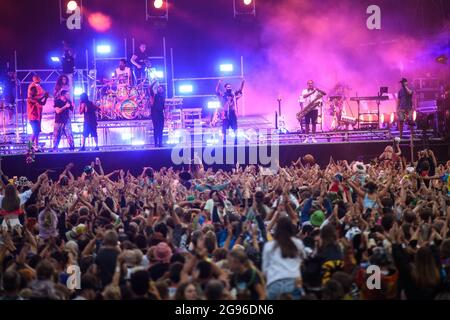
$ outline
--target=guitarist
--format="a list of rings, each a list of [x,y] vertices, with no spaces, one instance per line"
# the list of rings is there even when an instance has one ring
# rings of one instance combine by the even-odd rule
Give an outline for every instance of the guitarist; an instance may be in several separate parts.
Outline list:
[[[303,143],[308,143],[311,139],[312,143],[317,143],[317,141],[315,138],[317,121],[318,117],[318,111],[317,107],[322,103],[321,97],[325,95],[324,92],[316,88],[313,81],[309,80],[307,83],[307,88],[302,91],[299,101],[302,105],[302,109],[314,105],[314,108],[307,113],[304,117],[305,121],[305,129],[306,137]],[[310,132],[310,123],[312,126],[312,137],[309,136]]]
[[[222,82],[220,79],[216,88],[216,93],[219,98],[221,102],[221,108],[219,111],[219,116],[222,123],[223,143],[226,144],[226,137],[227,131],[230,127],[234,131],[235,137],[235,144],[237,144],[237,129],[238,125],[237,120],[237,116],[238,112],[237,107],[237,100],[242,97],[245,80],[242,81],[241,86],[238,90],[233,92],[231,85],[227,83],[224,87],[226,92],[222,92],[221,87]]]

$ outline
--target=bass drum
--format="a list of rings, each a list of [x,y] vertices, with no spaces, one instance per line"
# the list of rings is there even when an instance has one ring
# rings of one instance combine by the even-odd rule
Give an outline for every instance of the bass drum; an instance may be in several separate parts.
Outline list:
[[[120,112],[123,118],[130,120],[136,119],[138,115],[138,105],[134,100],[128,99],[124,101],[123,101],[120,106]]]

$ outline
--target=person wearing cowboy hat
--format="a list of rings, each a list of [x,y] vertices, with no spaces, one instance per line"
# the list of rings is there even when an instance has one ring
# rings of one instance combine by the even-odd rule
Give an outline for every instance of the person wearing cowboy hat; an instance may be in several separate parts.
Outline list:
[[[403,136],[403,130],[404,122],[407,121],[410,127],[411,133],[412,135],[412,126],[411,124],[413,120],[413,91],[408,86],[408,81],[405,77],[400,80],[401,88],[398,93],[397,108],[397,112],[399,124],[400,140]]]

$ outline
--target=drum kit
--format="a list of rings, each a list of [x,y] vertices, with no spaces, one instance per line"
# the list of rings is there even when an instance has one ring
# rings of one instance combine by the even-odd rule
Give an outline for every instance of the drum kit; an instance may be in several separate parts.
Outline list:
[[[97,104],[99,108],[98,116],[99,120],[126,120],[147,119],[150,117],[149,100],[149,94],[148,90],[151,90],[149,86],[150,81],[155,78],[153,74],[149,70],[147,78],[135,85],[128,86],[126,85],[119,85],[115,79],[103,79],[97,87]]]

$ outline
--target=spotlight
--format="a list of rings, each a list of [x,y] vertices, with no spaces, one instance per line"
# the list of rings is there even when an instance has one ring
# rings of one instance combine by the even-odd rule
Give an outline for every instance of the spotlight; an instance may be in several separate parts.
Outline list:
[[[67,4],[67,10],[70,11],[75,11],[77,9],[78,5],[79,4],[75,1],[69,1]]]
[[[60,62],[60,58],[55,56],[52,56],[51,59],[51,61],[55,63]]]
[[[162,71],[156,70],[155,72],[156,78],[161,79],[165,78],[164,77],[164,72]]]
[[[179,92],[182,93],[192,93],[193,91],[193,86],[189,84],[184,84],[186,85],[180,85],[179,88]]]
[[[76,96],[80,96],[84,91],[82,87],[75,87],[74,90],[74,95]]]
[[[168,20],[168,0],[146,0],[146,20],[153,19],[163,19]]]
[[[97,51],[97,53],[102,54],[107,54],[111,53],[111,46],[109,45],[98,45],[96,49]]]
[[[233,0],[234,17],[241,16],[256,16],[256,0]]]
[[[219,109],[220,107],[220,102],[216,100],[212,101],[208,101],[207,106],[208,109]]]
[[[233,65],[231,64],[221,64],[219,67],[221,72],[233,72]]]

